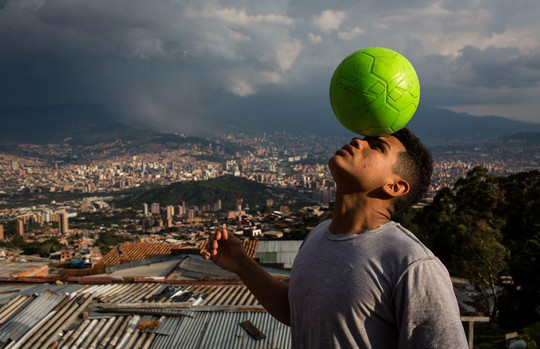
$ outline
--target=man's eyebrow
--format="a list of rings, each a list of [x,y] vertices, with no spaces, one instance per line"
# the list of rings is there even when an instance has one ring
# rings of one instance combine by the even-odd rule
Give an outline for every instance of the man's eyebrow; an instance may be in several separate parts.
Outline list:
[[[368,141],[373,140],[377,141],[383,144],[391,151],[391,147],[389,143],[387,141],[380,137],[367,136],[367,137],[363,138]]]

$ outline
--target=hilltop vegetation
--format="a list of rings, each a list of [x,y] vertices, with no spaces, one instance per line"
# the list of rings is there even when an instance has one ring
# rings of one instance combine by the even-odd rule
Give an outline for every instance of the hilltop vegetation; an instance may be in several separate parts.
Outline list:
[[[124,206],[140,207],[144,203],[151,203],[156,202],[162,205],[178,205],[183,201],[189,206],[213,205],[220,199],[224,210],[234,210],[238,199],[243,199],[243,206],[249,205],[251,208],[260,207],[265,207],[267,199],[272,199],[276,202],[290,204],[294,206],[310,204],[309,198],[301,193],[293,189],[277,188],[269,186],[243,178],[230,175],[227,175],[205,181],[197,181],[179,182],[161,187],[149,189],[139,189],[130,191],[130,196],[116,202],[117,206]]]

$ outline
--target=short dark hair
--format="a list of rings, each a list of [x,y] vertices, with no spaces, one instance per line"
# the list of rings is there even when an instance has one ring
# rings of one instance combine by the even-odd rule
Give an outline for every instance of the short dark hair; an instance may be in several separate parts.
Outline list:
[[[414,204],[423,198],[429,187],[431,182],[431,178],[433,170],[433,160],[430,152],[412,132],[408,128],[403,128],[391,135],[395,137],[404,145],[406,151],[398,153],[397,160],[393,167],[393,171],[407,181],[410,186],[409,193],[394,200],[394,211],[397,212]]]

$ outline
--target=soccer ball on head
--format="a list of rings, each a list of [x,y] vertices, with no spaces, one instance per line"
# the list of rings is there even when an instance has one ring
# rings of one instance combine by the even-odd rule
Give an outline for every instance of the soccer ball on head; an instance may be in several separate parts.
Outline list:
[[[420,94],[420,88],[417,75],[413,67],[405,57],[393,50],[377,47],[371,47],[354,52],[343,60],[336,69],[332,77],[330,85],[330,100],[333,111],[340,123],[352,132],[367,136],[381,136],[393,133],[404,127],[412,117],[418,106]]]

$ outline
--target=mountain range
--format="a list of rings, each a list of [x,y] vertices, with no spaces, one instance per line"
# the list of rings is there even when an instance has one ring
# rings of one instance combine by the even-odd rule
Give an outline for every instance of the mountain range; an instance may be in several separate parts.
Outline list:
[[[0,107],[0,144],[19,143],[28,143],[41,144],[62,142],[67,139],[78,144],[92,144],[120,139],[140,139],[161,134],[142,125],[131,123],[125,119],[121,120],[102,104],[63,104],[61,105],[9,107]],[[540,123],[519,121],[497,116],[475,116],[464,113],[456,113],[450,110],[426,106],[421,106],[407,126],[413,130],[426,144],[437,145],[464,143],[474,143],[527,131],[532,138],[540,137]],[[264,110],[257,117],[260,122],[242,123],[246,116],[239,115],[237,119],[229,118],[220,130],[210,130],[215,131],[268,132],[284,130],[291,133],[323,135],[330,136],[347,136],[353,133],[345,129],[333,116],[325,117],[318,116],[311,119],[309,109],[302,113],[299,106],[299,111],[289,111],[282,113],[270,108]],[[291,119],[292,113],[298,116]]]

